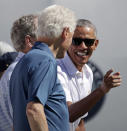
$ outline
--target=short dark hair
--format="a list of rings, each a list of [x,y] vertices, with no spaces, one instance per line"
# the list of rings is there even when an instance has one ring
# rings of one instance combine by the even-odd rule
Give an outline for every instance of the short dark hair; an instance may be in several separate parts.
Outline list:
[[[90,20],[82,19],[78,19],[77,22],[77,26],[88,27],[92,28],[94,31],[96,37],[97,35],[97,30],[95,26]]]
[[[14,61],[18,54],[17,52],[8,52],[6,53],[1,56],[0,57],[0,72],[2,72],[6,70],[10,64]]]

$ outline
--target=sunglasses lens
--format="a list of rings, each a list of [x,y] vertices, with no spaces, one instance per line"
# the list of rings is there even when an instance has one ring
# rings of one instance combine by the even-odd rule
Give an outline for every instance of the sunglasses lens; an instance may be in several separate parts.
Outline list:
[[[72,42],[73,44],[78,46],[82,43],[82,39],[78,38],[73,38]]]
[[[85,39],[77,38],[73,38],[72,41],[73,45],[79,46],[83,41],[87,47],[89,47],[93,45],[95,40],[96,39]]]
[[[84,39],[85,45],[88,47],[92,46],[94,43],[95,39]]]

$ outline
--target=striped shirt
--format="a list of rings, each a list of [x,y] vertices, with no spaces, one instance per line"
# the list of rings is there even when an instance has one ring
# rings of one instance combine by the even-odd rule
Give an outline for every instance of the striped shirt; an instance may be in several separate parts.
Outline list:
[[[18,55],[13,63],[10,65],[1,78],[0,83],[0,131],[12,131],[13,121],[13,116],[12,114],[13,112],[10,99],[9,83],[11,75],[14,69],[14,68],[18,62],[24,54],[20,52],[19,51]]]

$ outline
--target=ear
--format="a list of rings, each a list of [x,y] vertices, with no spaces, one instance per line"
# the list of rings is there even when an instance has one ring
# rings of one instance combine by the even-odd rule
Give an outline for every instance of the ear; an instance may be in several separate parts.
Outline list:
[[[96,39],[94,45],[94,51],[96,49],[99,43],[99,40]]]
[[[31,40],[31,36],[30,35],[26,35],[25,38],[25,42],[26,46],[31,48],[32,46]]]
[[[63,30],[62,35],[61,35],[64,40],[69,37],[69,32],[70,32],[68,27],[65,27]]]

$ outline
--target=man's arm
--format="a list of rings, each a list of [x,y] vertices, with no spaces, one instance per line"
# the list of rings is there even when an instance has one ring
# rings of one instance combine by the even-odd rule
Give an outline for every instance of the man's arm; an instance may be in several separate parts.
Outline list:
[[[29,123],[31,130],[32,131],[48,131],[48,126],[46,118],[44,111],[44,108],[42,104],[38,102],[30,102],[27,104],[26,113]]]
[[[104,77],[104,79],[102,85],[94,91],[89,95],[81,100],[77,102],[72,104],[73,103],[67,102],[68,105],[69,115],[70,122],[74,122],[76,120],[80,117],[82,116],[90,110],[109,90],[114,87],[120,86],[121,82],[121,80],[120,73],[118,72],[111,75],[111,74],[113,71],[114,70],[109,70]]]

